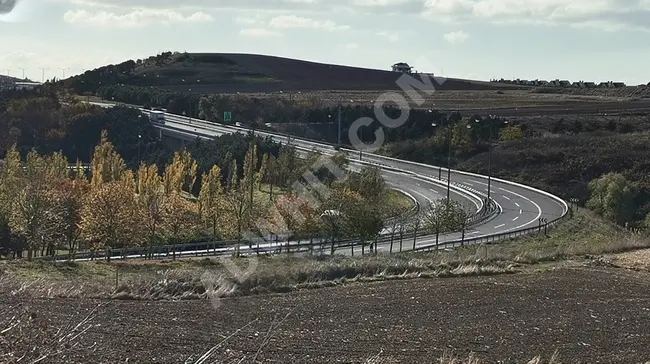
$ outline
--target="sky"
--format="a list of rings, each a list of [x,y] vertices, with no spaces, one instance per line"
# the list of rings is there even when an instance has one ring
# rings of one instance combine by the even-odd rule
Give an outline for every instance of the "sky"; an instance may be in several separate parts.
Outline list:
[[[487,80],[495,78],[520,79],[567,79],[571,81],[620,81],[633,85],[650,82],[650,0],[0,0],[0,73],[18,77],[25,76],[37,81],[76,74],[108,64],[146,57],[165,51],[254,53],[272,55],[328,63],[389,70],[393,63],[407,62],[417,70],[442,76]]]

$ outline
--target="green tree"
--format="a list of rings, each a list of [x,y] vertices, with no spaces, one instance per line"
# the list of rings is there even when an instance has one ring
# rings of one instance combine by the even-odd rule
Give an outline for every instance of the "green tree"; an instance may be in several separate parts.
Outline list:
[[[520,126],[516,126],[512,125],[514,126],[508,126],[504,128],[500,131],[500,139],[503,141],[507,141],[518,140],[523,138],[523,132]]]
[[[591,196],[586,205],[597,213],[619,224],[623,224],[633,220],[636,209],[635,198],[637,194],[637,188],[631,183],[621,174],[612,172],[605,175],[590,182],[589,187]]]

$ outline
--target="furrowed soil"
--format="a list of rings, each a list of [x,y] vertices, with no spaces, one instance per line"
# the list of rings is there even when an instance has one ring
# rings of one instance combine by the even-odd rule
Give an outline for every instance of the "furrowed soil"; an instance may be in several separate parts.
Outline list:
[[[444,351],[463,356],[473,352],[489,363],[524,363],[538,355],[546,360],[557,350],[562,363],[642,363],[650,359],[650,274],[592,265],[500,276],[445,279],[425,279],[357,284],[288,293],[222,299],[216,307],[206,300],[168,302],[158,301],[110,301],[55,299],[36,299],[22,303],[55,326],[68,321],[73,313],[83,315],[102,303],[92,323],[96,324],[80,338],[80,345],[93,348],[77,351],[58,362],[76,363],[182,363],[192,356],[197,358],[214,346],[221,343],[209,361],[253,363],[362,363],[377,355],[380,363],[435,363]],[[3,296],[0,312],[13,303],[11,298]]]

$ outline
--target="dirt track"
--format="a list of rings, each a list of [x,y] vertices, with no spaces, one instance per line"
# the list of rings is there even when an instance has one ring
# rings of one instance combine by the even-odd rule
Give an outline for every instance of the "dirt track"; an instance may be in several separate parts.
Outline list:
[[[565,269],[540,273],[476,278],[421,280],[354,285],[282,294],[227,299],[216,311],[207,301],[157,302],[110,301],[100,311],[94,322],[102,324],[88,332],[82,340],[87,344],[97,342],[96,350],[81,353],[67,363],[154,363],[181,363],[192,354],[201,354],[240,328],[246,327],[222,345],[216,355],[225,362],[246,356],[244,363],[250,363],[258,350],[257,362],[276,363],[360,363],[381,352],[382,363],[432,363],[446,350],[453,350],[459,355],[473,351],[490,362],[521,363],[538,354],[548,358],[556,348],[564,363],[640,363],[650,359],[650,274],[611,269]],[[76,311],[80,302],[71,300],[34,300],[31,307],[39,313],[51,313],[54,322],[64,322],[66,313]],[[273,321],[280,322],[288,313],[287,319],[272,330],[272,336],[265,347],[262,343]],[[82,303],[84,311],[93,307],[99,302],[87,301]]]

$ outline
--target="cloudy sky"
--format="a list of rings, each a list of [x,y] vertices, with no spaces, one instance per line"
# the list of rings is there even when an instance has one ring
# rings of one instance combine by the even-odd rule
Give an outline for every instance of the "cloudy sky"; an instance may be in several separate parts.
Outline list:
[[[40,81],[44,67],[46,77],[74,74],[106,64],[136,58],[143,58],[163,51],[260,53],[330,63],[387,69],[395,62],[408,62],[418,70],[447,76],[480,79],[500,78],[559,79],[603,81],[612,80],[635,84],[650,82],[650,0],[0,0],[0,73],[21,77],[25,67],[25,76]]]

